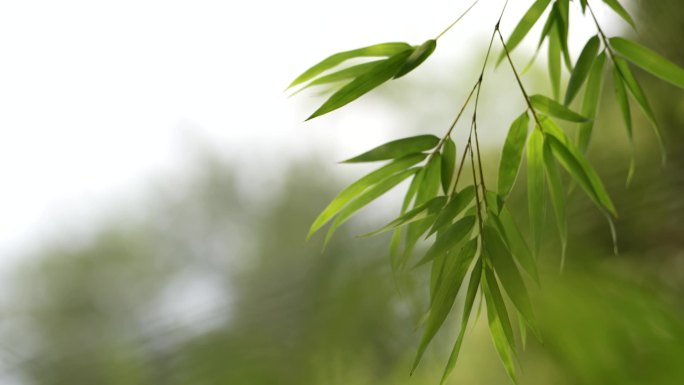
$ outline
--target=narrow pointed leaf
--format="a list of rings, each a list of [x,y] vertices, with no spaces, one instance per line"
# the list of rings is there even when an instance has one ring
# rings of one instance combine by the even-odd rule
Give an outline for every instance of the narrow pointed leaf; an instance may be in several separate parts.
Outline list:
[[[383,144],[355,157],[346,160],[341,163],[350,163],[371,162],[399,158],[410,154],[414,154],[429,150],[435,147],[439,142],[439,138],[433,135],[418,135],[420,136],[409,137],[396,140]]]
[[[310,68],[295,79],[287,88],[290,88],[314,78],[327,70],[331,69],[349,59],[361,57],[376,57],[391,56],[403,51],[412,50],[411,45],[401,42],[393,42],[389,43],[384,43],[361,48],[342,52],[332,55]]]
[[[538,20],[550,2],[550,0],[536,0],[523,16],[511,34],[506,44],[508,51],[512,52],[519,44]],[[505,53],[502,53],[497,62],[500,63],[505,57]]]
[[[484,297],[485,299],[490,333],[499,356],[509,377],[517,384],[516,372],[514,360],[514,353],[513,348],[508,341],[502,319],[508,319],[507,314],[499,314],[497,307],[494,301],[492,292],[499,289],[494,278],[487,274],[484,286]]]
[[[681,88],[684,88],[684,69],[673,63],[651,50],[635,42],[619,37],[610,38],[610,44],[615,50],[629,61],[654,75]]]
[[[418,171],[415,167],[401,172],[383,180],[362,193],[342,210],[340,212],[331,225],[325,239],[326,245],[336,230],[341,225],[360,209],[384,194],[407,178],[414,174]]]
[[[533,248],[534,254],[538,253],[542,238],[542,231],[544,223],[544,214],[545,210],[544,197],[544,179],[543,156],[543,147],[544,139],[540,130],[535,128],[530,136],[527,146],[527,167],[528,189],[528,205],[530,221],[530,225],[533,242]]]
[[[429,248],[424,256],[416,265],[416,267],[420,266],[432,260],[439,255],[443,255],[452,250],[462,243],[467,240],[468,235],[472,232],[475,224],[475,216],[467,216],[445,229],[443,233],[439,235],[433,245]]]
[[[513,330],[503,296],[494,272],[488,265],[485,269],[485,275],[487,284],[489,288],[489,292],[493,303],[499,316],[506,339],[515,356],[515,342]]]
[[[447,138],[443,145],[442,152],[441,179],[443,191],[445,194],[449,194],[451,190],[451,185],[452,179],[453,181],[456,159],[456,146],[451,138]]]
[[[433,53],[436,48],[436,40],[432,39],[428,40],[414,50],[405,63],[394,77],[395,79],[403,76],[407,74],[413,70],[421,64]]]
[[[341,88],[328,98],[307,120],[326,114],[344,106],[360,97],[389,80],[393,77],[409,57],[411,50],[407,50],[396,54],[387,59],[382,63],[375,66],[369,71],[357,77],[352,81]]]
[[[558,21],[556,21],[549,32],[548,49],[548,68],[553,95],[554,99],[558,100],[560,96],[561,72],[561,39],[559,30]]]
[[[588,76],[598,52],[600,44],[599,36],[594,36],[588,40],[579,57],[569,80],[565,96],[564,104],[568,106],[572,101]]]
[[[557,0],[555,4],[558,4],[558,12],[559,18],[557,25],[559,32],[559,40],[563,57],[565,63],[567,68],[571,71],[573,70],[572,60],[570,56],[568,45],[568,41],[569,29],[570,23],[569,0]]]
[[[566,201],[565,190],[563,187],[559,172],[549,144],[545,142],[543,153],[544,167],[546,174],[546,178],[548,183],[551,200],[554,210],[562,248],[561,257],[561,270],[563,269],[565,258],[565,253],[567,245],[567,232],[566,209]]]
[[[529,117],[526,111],[515,120],[512,124],[507,135],[502,152],[499,168],[498,185],[498,194],[505,199],[509,194],[514,184],[517,177],[522,159],[523,153],[528,131],[529,121]]]
[[[573,111],[559,103],[543,95],[539,95],[534,95],[529,98],[534,109],[546,114],[568,121],[581,123],[591,120]]]
[[[402,263],[403,255],[400,251],[401,244],[404,237],[404,228],[398,228],[393,231],[390,243],[390,253],[391,265],[394,272],[398,270]],[[423,166],[413,177],[405,195],[402,205],[401,214],[406,213],[414,200],[418,190],[418,188],[422,183],[425,173],[425,169]]]
[[[292,96],[310,87],[328,84],[338,82],[349,80],[357,77],[369,71],[377,65],[381,64],[385,60],[377,60],[356,65],[346,68],[340,70],[324,76],[318,77],[296,91]]]
[[[447,225],[469,206],[471,205],[475,198],[475,188],[471,185],[463,189],[452,197],[447,204],[442,210],[438,216],[428,234],[430,235],[442,229]]]
[[[372,232],[361,235],[361,237],[369,237],[375,235],[401,227],[413,222],[424,219],[430,216],[435,216],[442,208],[446,202],[446,197],[442,196],[439,196],[403,214],[390,222],[381,228]]]
[[[631,150],[631,156],[629,169],[627,179],[627,185],[629,185],[634,174],[635,166],[635,155],[633,137],[633,130],[631,114],[631,110],[626,89],[617,67],[614,67],[613,76],[613,82],[616,99],[624,122]]]
[[[606,53],[601,53],[596,59],[593,64],[587,80],[587,85],[583,97],[581,109],[582,115],[593,119],[579,125],[577,140],[579,149],[584,153],[588,148],[592,133],[600,102],[603,79],[603,70],[606,57]]]
[[[467,244],[458,252],[446,259],[444,266],[444,277],[436,291],[434,299],[431,304],[430,312],[426,327],[417,352],[411,372],[413,372],[419,363],[426,348],[444,322],[448,314],[452,307],[473,258],[477,250],[477,244],[474,240]]]
[[[622,18],[628,23],[635,29],[637,28],[633,19],[623,6],[622,6],[618,0],[603,0],[603,2],[611,8]]]

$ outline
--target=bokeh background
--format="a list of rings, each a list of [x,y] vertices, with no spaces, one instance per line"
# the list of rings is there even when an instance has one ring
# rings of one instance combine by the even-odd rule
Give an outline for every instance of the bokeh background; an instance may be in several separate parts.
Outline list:
[[[396,276],[390,271],[385,237],[362,239],[354,237],[394,218],[400,190],[371,205],[339,233],[323,253],[321,238],[304,241],[310,222],[339,189],[367,171],[365,166],[336,165],[337,161],[393,138],[419,133],[443,133],[475,80],[500,1],[485,1],[441,40],[437,52],[416,72],[339,111],[307,123],[300,123],[321,99],[315,92],[289,99],[283,90],[291,78],[329,53],[383,41],[420,42],[437,34],[470,4],[462,1],[390,2],[349,1],[344,4],[298,0],[266,3],[193,1],[16,2],[0,4],[0,128],[0,174],[4,176],[0,198],[0,384],[437,384],[459,325],[457,313],[448,319],[414,376],[407,375],[421,332],[416,328],[426,307],[425,272],[418,270]],[[571,236],[565,272],[559,274],[559,242],[550,230],[539,261],[544,271],[541,288],[533,293],[545,340],[530,340],[520,356],[521,384],[684,384],[684,92],[637,71],[663,127],[670,159],[662,168],[652,132],[638,111],[634,113],[638,164],[633,184],[625,186],[630,151],[608,82],[590,154],[621,212],[617,224],[620,255],[613,256],[609,230],[602,217],[581,194],[572,194],[569,212]],[[677,0],[628,3],[639,24],[638,35],[627,29],[601,3],[594,6],[608,33],[629,34],[683,67],[684,3]],[[508,67],[487,71],[480,109],[487,175],[494,183],[499,149],[509,123],[523,105]],[[451,384],[509,384],[493,348],[483,314],[468,333]],[[542,59],[523,78],[530,90],[548,91]],[[571,45],[575,56],[593,29],[590,23],[577,20]],[[509,32],[529,2],[512,2],[501,28]],[[511,200],[512,210],[525,222],[524,184],[518,185]],[[534,38],[513,56],[521,67],[533,52]]]

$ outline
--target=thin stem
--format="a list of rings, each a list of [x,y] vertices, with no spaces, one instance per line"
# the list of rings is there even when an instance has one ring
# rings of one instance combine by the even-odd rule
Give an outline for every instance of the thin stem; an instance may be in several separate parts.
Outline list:
[[[443,35],[447,32],[465,16],[479,1],[480,0],[475,0],[475,2],[468,8],[453,22],[445,29],[439,34],[436,36],[434,40],[437,40]]]
[[[451,189],[450,195],[452,195],[455,191],[463,169],[465,158],[467,154],[471,149],[471,140],[469,139],[463,153],[455,181],[453,184],[452,191]]]

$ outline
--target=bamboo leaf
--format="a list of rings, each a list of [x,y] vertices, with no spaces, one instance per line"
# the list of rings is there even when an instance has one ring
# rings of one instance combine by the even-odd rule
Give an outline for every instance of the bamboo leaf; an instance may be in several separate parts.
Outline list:
[[[421,64],[433,53],[436,48],[436,40],[432,39],[428,40],[414,50],[405,63],[394,77],[395,79],[403,76],[407,74],[413,70]]]
[[[506,44],[507,49],[510,54],[519,44],[538,20],[550,2],[550,0],[536,0],[521,19],[511,34]],[[505,52],[502,53],[497,61],[497,64],[501,62],[505,57]]]
[[[452,350],[443,374],[440,385],[444,384],[449,375],[453,370],[456,364],[462,343],[474,303],[475,298],[479,287],[482,274],[482,259],[478,258],[476,263],[471,273],[463,310],[461,324],[459,334]]]
[[[475,188],[471,185],[463,189],[459,192],[452,196],[448,203],[446,205],[441,211],[434,223],[428,234],[430,235],[442,229],[468,207],[475,200]]]
[[[446,202],[446,197],[440,196],[432,199],[398,217],[379,229],[372,232],[360,235],[362,237],[369,237],[375,235],[401,227],[413,222],[424,219],[431,216],[434,216],[439,213]]]
[[[472,232],[475,222],[475,216],[466,216],[450,226],[441,233],[437,238],[433,245],[429,248],[423,257],[414,267],[418,267],[433,260],[437,256],[445,254],[459,246],[463,241],[467,241],[467,236]]]
[[[590,141],[596,116],[598,111],[599,106],[603,80],[603,70],[606,57],[606,53],[601,53],[594,62],[588,77],[587,84],[583,98],[581,110],[582,115],[586,116],[593,119],[579,125],[577,140],[579,149],[583,152],[586,152]]]
[[[454,174],[456,159],[456,146],[451,138],[447,138],[443,145],[442,152],[441,178],[442,186],[444,193],[448,195],[451,190],[451,184]]]
[[[412,374],[420,361],[426,348],[442,325],[453,305],[455,299],[472,260],[477,250],[477,242],[471,241],[462,248],[458,253],[445,261],[444,270],[445,276],[435,293],[434,299],[431,304],[430,311],[426,327],[423,336],[419,345],[418,351],[411,370]]]
[[[307,236],[307,239],[331,219],[353,199],[373,185],[391,176],[416,164],[425,159],[426,155],[422,154],[414,154],[396,160],[372,172],[353,183],[341,191],[319,215],[312,225]]]
[[[635,170],[635,155],[633,137],[633,130],[631,114],[631,109],[630,107],[626,89],[617,67],[614,67],[613,72],[613,82],[616,99],[622,115],[630,145],[631,151],[630,164],[627,179],[627,185],[629,185]]]
[[[614,37],[609,39],[610,43],[614,50],[631,62],[654,75],[668,82],[681,88],[684,88],[684,69],[673,63],[651,50],[633,41],[619,37]]]
[[[312,79],[327,70],[331,69],[349,59],[361,57],[380,57],[391,56],[404,51],[412,50],[412,46],[406,43],[400,42],[393,42],[389,43],[384,43],[361,48],[342,52],[332,55],[310,68],[296,78],[287,88],[291,88],[297,85]]]
[[[558,100],[560,96],[561,72],[561,42],[559,22],[557,21],[553,23],[553,24],[549,32],[548,49],[548,68],[553,95],[554,99]],[[556,20],[561,19],[558,16]]]
[[[507,312],[499,312],[498,300],[493,299],[501,297],[496,280],[489,269],[485,268],[485,281],[483,286],[490,332],[495,346],[499,356],[509,377],[517,384],[516,371],[514,361],[514,354],[513,347],[508,338],[505,325],[507,320],[510,327]]]
[[[373,67],[365,73],[357,77],[352,81],[341,88],[328,98],[307,120],[326,114],[340,108],[362,96],[392,78],[406,61],[411,53],[411,50],[405,50],[398,53],[390,57],[383,62]]]
[[[529,98],[534,109],[546,114],[568,121],[581,123],[591,120],[573,111],[559,103],[543,95],[539,95],[534,95]]]
[[[561,242],[561,271],[563,270],[565,258],[565,253],[567,246],[567,232],[566,209],[566,197],[558,169],[549,144],[545,142],[543,150],[543,158],[545,171],[550,193],[552,205],[554,209],[557,225]]]
[[[498,186],[498,194],[505,199],[509,194],[514,184],[517,177],[522,159],[523,153],[528,131],[529,121],[529,117],[526,111],[521,115],[512,123],[506,138],[502,152],[499,169]]]
[[[530,221],[530,225],[533,242],[533,248],[534,254],[538,253],[542,238],[542,231],[544,223],[544,213],[545,209],[544,198],[544,179],[543,156],[543,147],[544,139],[540,129],[534,129],[528,141],[527,148],[527,167],[528,189],[528,205]]]
[[[347,80],[355,78],[369,71],[377,65],[381,64],[385,60],[378,60],[359,64],[346,68],[345,68],[327,75],[316,78],[299,89],[290,96],[293,96],[306,89],[315,86],[323,85]]]
[[[402,255],[399,251],[402,242],[403,234],[402,228],[398,228],[393,231],[390,243],[390,256],[392,269],[396,272],[400,266],[402,261]],[[401,214],[405,213],[411,205],[417,193],[418,188],[422,183],[425,173],[425,168],[423,167],[414,175],[410,183],[404,198],[401,211]]]
[[[568,46],[568,38],[570,22],[569,4],[569,0],[557,0],[556,3],[558,8],[558,12],[559,18],[557,23],[557,27],[559,32],[559,40],[562,54],[567,68],[568,68],[571,72],[573,68]]]
[[[360,209],[364,207],[371,202],[381,196],[404,180],[417,172],[418,168],[412,168],[391,176],[378,183],[365,191],[341,210],[331,225],[325,239],[325,244],[327,244],[337,228],[341,225]]]
[[[633,19],[623,6],[622,6],[618,0],[604,0],[602,1],[611,8],[621,17],[627,22],[635,29],[637,28]]]
[[[588,40],[579,57],[569,80],[566,91],[564,104],[567,106],[571,103],[586,79],[590,72],[595,59],[598,53],[600,42],[599,37],[596,35]]]
[[[419,135],[400,139],[389,142],[374,148],[364,153],[344,161],[341,163],[350,163],[371,162],[399,158],[410,154],[414,154],[429,150],[435,147],[439,142],[439,138],[433,135]]]

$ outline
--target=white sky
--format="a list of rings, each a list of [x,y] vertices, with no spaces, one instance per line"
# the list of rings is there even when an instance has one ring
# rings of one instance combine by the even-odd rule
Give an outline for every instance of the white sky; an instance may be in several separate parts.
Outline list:
[[[89,218],[99,218],[112,203],[134,194],[154,175],[178,169],[187,160],[188,140],[204,139],[231,159],[252,159],[255,165],[266,168],[278,163],[276,156],[298,156],[321,144],[334,148],[330,162],[373,145],[392,134],[386,116],[370,116],[374,129],[344,126],[351,118],[343,112],[302,125],[315,100],[305,97],[288,99],[282,90],[295,75],[330,53],[385,41],[406,41],[416,44],[436,35],[469,5],[470,1],[440,0],[405,1],[369,0],[326,1],[302,0],[255,2],[245,1],[55,0],[35,1],[2,1],[0,12],[0,267],[20,251],[28,250],[46,234],[56,234]],[[481,0],[479,5],[443,39],[433,59],[453,64],[475,49],[472,44],[488,37],[503,1]],[[508,32],[531,1],[511,1],[502,28]],[[580,34],[572,46],[576,53],[587,35]]]

